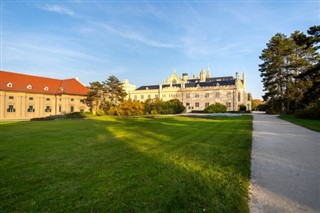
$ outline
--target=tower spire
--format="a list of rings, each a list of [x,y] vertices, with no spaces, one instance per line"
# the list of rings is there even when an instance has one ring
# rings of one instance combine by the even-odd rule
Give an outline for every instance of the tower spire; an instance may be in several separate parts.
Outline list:
[[[211,76],[209,63],[208,62],[207,74],[206,78],[210,78]]]

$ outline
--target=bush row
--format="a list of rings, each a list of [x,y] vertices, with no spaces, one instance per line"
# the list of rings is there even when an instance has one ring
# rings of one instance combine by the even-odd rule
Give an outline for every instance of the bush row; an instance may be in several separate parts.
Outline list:
[[[299,118],[310,119],[320,119],[320,101],[317,102],[308,106],[304,109],[297,110],[295,113],[295,116]]]

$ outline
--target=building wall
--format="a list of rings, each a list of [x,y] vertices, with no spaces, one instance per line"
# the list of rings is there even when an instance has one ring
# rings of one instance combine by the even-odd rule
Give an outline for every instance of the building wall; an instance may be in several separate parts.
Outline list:
[[[14,92],[0,91],[0,119],[29,119],[37,117],[44,117],[52,115],[59,115],[67,113],[71,113],[73,108],[73,112],[87,111],[88,108],[83,100],[87,97],[85,96],[63,94],[61,95],[40,94],[20,92]],[[9,108],[9,106],[13,106],[13,109]]]
[[[236,82],[236,85],[223,86],[205,87],[201,87],[183,88],[183,83],[181,88],[169,86],[169,87],[162,88],[162,85],[159,85],[159,89],[145,90],[136,90],[129,93],[131,100],[145,101],[149,99],[159,98],[165,101],[173,99],[179,99],[183,104],[186,108],[187,113],[193,110],[204,110],[208,106],[212,104],[219,103],[226,105],[228,111],[237,111],[242,104],[246,106],[248,110],[251,110],[251,100],[248,100],[248,95],[245,91],[244,86],[240,80]]]

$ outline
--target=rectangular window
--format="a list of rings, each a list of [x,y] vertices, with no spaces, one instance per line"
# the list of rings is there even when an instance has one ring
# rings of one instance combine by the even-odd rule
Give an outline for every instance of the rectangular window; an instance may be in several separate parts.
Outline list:
[[[216,98],[220,98],[220,92],[216,92]]]
[[[7,111],[8,112],[15,112],[15,109],[13,105],[9,105]]]
[[[162,94],[162,98],[165,98],[166,96],[166,94]]]
[[[209,93],[205,93],[205,98],[208,98],[209,97]]]
[[[71,105],[70,110],[71,113],[74,112],[74,106],[72,106]]]
[[[50,98],[46,98],[46,101],[50,101]]]
[[[9,99],[14,99],[14,96],[9,96]]]
[[[31,104],[27,110],[27,112],[35,112],[35,110]]]
[[[199,107],[199,103],[197,101],[195,104],[195,107]]]
[[[199,98],[200,97],[199,93],[196,93],[195,96],[195,98]]]
[[[137,100],[137,95],[134,95],[134,100]]]
[[[60,105],[59,107],[59,112],[63,111],[62,110],[62,107]]]
[[[205,107],[208,107],[209,106],[209,102],[206,102],[205,105]]]
[[[141,100],[145,99],[144,98],[144,95],[141,95]]]
[[[72,101],[74,101],[74,98],[69,99]]]
[[[80,99],[80,103],[85,104],[85,99]]]
[[[159,98],[159,95],[155,95],[155,98]]]
[[[227,94],[227,98],[231,98],[231,92],[228,92]]]
[[[29,97],[29,100],[33,100],[33,97]]]
[[[190,93],[187,93],[186,96],[186,98],[190,98]]]
[[[190,106],[190,103],[186,103],[186,106]]]
[[[45,111],[46,112],[51,112],[51,107],[50,106],[46,106]]]
[[[241,100],[241,95],[239,91],[238,93],[238,102],[242,101]]]
[[[151,99],[151,95],[148,95],[148,99]]]
[[[84,109],[80,109],[80,112],[83,113],[84,111]]]

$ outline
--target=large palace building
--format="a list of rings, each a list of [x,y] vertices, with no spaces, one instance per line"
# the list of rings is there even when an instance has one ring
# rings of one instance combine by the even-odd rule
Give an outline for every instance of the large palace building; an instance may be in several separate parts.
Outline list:
[[[243,71],[242,80],[237,72],[235,77],[231,76],[219,77],[210,77],[210,67],[206,72],[203,68],[200,72],[200,77],[195,76],[189,77],[187,73],[183,73],[181,78],[177,75],[175,71],[172,74],[166,81],[158,85],[152,85],[142,86],[133,91],[129,91],[129,97],[133,100],[146,101],[144,100],[158,98],[167,101],[173,99],[179,99],[186,108],[186,112],[201,110],[210,105],[216,103],[220,103],[226,105],[228,111],[238,111],[240,105],[245,105],[247,110],[251,110],[251,96],[245,91],[246,77]]]
[[[48,78],[15,73],[3,71],[0,71],[0,120],[9,119],[30,119],[36,117],[44,117],[52,115],[59,115],[67,113],[88,111],[88,109],[85,101],[88,91],[89,90],[75,78],[62,80]]]

